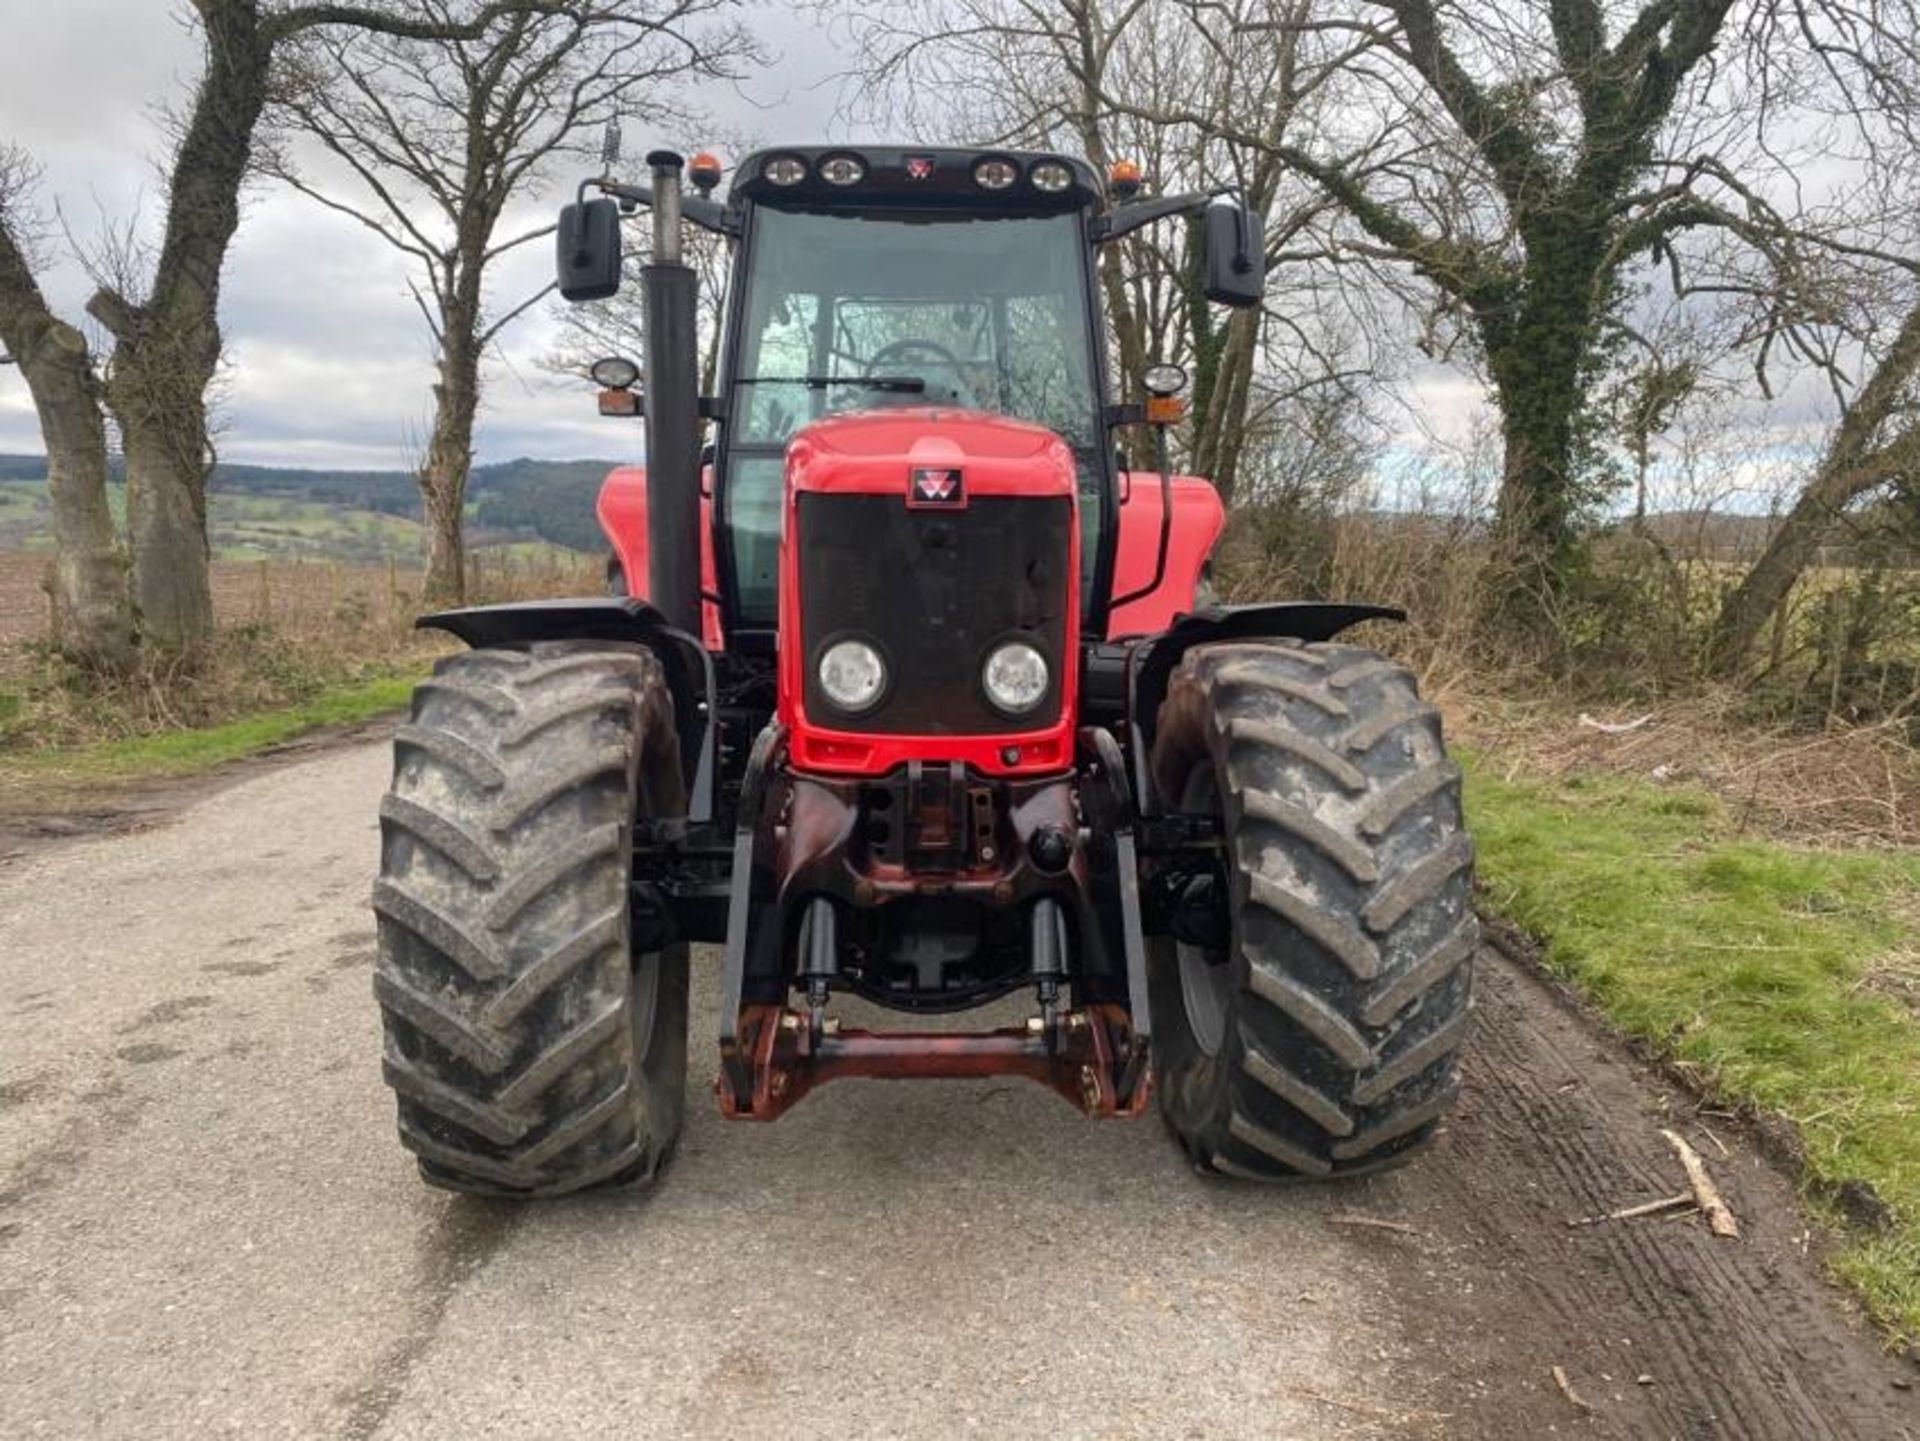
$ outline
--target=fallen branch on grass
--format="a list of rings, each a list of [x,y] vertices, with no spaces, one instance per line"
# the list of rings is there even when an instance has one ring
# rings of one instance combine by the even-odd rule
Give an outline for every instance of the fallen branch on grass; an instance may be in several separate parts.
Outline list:
[[[1697,1203],[1707,1218],[1711,1230],[1717,1236],[1737,1238],[1739,1234],[1737,1221],[1715,1186],[1699,1153],[1679,1134],[1671,1130],[1663,1130],[1663,1134],[1677,1153],[1685,1170]]]

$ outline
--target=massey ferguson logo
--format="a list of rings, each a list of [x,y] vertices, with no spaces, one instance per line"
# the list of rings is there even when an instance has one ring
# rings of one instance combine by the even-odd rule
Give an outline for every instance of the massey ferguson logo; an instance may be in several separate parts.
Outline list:
[[[959,468],[917,468],[912,471],[908,505],[914,507],[957,507],[966,505],[962,472]]]

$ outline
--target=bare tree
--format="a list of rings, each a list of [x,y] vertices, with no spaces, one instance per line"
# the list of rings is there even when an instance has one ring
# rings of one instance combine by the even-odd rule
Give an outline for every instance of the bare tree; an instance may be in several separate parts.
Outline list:
[[[26,204],[38,172],[26,155],[14,146],[0,146],[0,340],[19,369],[34,402],[47,454],[47,481],[55,548],[50,580],[59,642],[70,654],[95,669],[118,673],[130,668],[135,657],[133,623],[125,566],[107,499],[108,452],[95,359],[83,334],[54,315],[34,277],[33,253],[38,237]]]
[[[327,208],[353,218],[407,257],[417,272],[411,289],[432,335],[436,368],[433,420],[418,477],[428,523],[425,593],[438,602],[459,602],[466,590],[462,520],[485,353],[505,329],[545,296],[547,288],[497,305],[488,294],[488,276],[501,256],[552,233],[545,222],[500,235],[512,203],[536,192],[561,156],[586,163],[602,124],[641,104],[655,122],[675,122],[680,113],[657,88],[688,77],[721,75],[749,49],[741,31],[716,20],[732,0],[632,0],[557,14],[525,13],[508,17],[477,38],[450,38],[427,44],[375,32],[314,32],[300,42],[275,109],[294,134],[315,140],[349,183],[343,188],[302,172],[282,148],[267,167]],[[421,13],[451,33],[458,8],[447,0],[421,0]]]
[[[618,356],[638,361],[644,352],[644,307],[640,273],[650,258],[650,234],[643,228],[632,237],[638,243],[623,252],[623,286],[615,295],[596,302],[556,302],[548,314],[558,332],[552,347],[540,357],[540,367],[557,376],[585,380],[595,360]],[[703,230],[692,230],[683,239],[683,259],[698,275],[698,353],[701,358],[703,392],[715,386],[729,276],[730,249],[723,238]]]
[[[1723,602],[1710,640],[1709,658],[1714,670],[1735,674],[1747,663],[1758,639],[1824,543],[1853,506],[1876,493],[1920,494],[1920,258],[1877,256],[1876,260],[1899,273],[1895,284],[1882,288],[1862,276],[1858,282],[1894,321],[1859,356],[1866,369],[1860,384],[1845,391],[1840,415],[1818,459],[1755,562]]]
[[[1314,120],[1324,87],[1339,65],[1339,47],[1319,43],[1302,24],[1310,0],[1234,0],[1214,6],[1225,18],[1205,27],[1181,7],[1137,0],[946,0],[931,5],[856,7],[853,23],[860,52],[869,57],[859,75],[858,103],[869,113],[900,117],[935,139],[1063,150],[1081,155],[1103,174],[1115,160],[1135,161],[1163,193],[1233,187],[1264,217],[1272,303],[1221,318],[1200,293],[1198,227],[1157,226],[1112,243],[1103,254],[1100,275],[1118,375],[1131,387],[1151,363],[1186,364],[1194,381],[1184,457],[1232,498],[1244,450],[1289,402],[1318,387],[1354,383],[1372,366],[1347,363],[1340,338],[1328,324],[1351,298],[1329,291],[1314,267],[1327,253],[1316,232],[1330,202],[1294,176],[1277,154],[1287,135]]]
[[[1604,324],[1617,298],[1617,273],[1679,221],[1633,195],[1654,163],[1654,143],[1693,69],[1712,49],[1728,6],[1718,0],[1656,0],[1609,44],[1601,0],[1556,0],[1545,17],[1534,7],[1453,7],[1426,0],[1389,0],[1252,23],[1281,37],[1300,26],[1349,38],[1347,95],[1364,105],[1370,129],[1347,122],[1331,131],[1346,153],[1284,141],[1275,147],[1246,126],[1226,127],[1204,107],[1189,105],[1173,116],[1277,156],[1340,203],[1358,228],[1348,247],[1355,254],[1408,267],[1439,292],[1444,308],[1471,327],[1500,402],[1508,457],[1500,507],[1519,586],[1529,591],[1559,575],[1580,503],[1579,434]],[[1245,30],[1250,23],[1194,0],[1195,24]]]
[[[1795,183],[1776,147],[1795,121],[1855,113],[1885,98],[1891,58],[1910,52],[1915,18],[1903,0],[1859,8],[1828,0],[1650,0],[1634,8],[1601,0],[1533,0],[1519,5],[1457,6],[1434,0],[1331,0],[1305,16],[1256,23],[1348,38],[1342,101],[1314,146],[1283,143],[1276,153],[1341,205],[1354,228],[1345,248],[1423,286],[1427,345],[1445,354],[1462,335],[1483,363],[1502,417],[1505,457],[1499,501],[1502,612],[1536,620],[1552,614],[1587,508],[1601,499],[1592,402],[1617,350],[1635,341],[1627,316],[1635,277],[1664,261],[1678,293],[1714,297],[1729,288],[1688,273],[1685,248],[1710,231],[1763,257],[1773,293],[1788,294],[1801,259],[1763,176],[1792,201]],[[1172,115],[1249,146],[1263,143],[1248,127],[1226,128],[1201,104]],[[1756,336],[1759,346],[1802,344],[1789,304]],[[1249,26],[1214,0],[1182,0],[1198,26]],[[1124,96],[1107,96],[1121,111],[1144,111]]]
[[[207,397],[222,353],[218,314],[221,271],[239,220],[239,197],[252,161],[253,143],[277,55],[290,41],[321,28],[342,27],[417,39],[479,34],[501,16],[525,12],[565,13],[585,0],[473,0],[452,19],[424,18],[396,0],[275,6],[256,0],[193,0],[193,17],[203,37],[204,67],[192,103],[183,117],[168,173],[164,228],[146,282],[138,287],[104,274],[86,309],[112,337],[103,398],[118,427],[127,468],[129,537],[133,554],[133,597],[142,639],[167,652],[189,655],[200,651],[213,634],[206,522],[206,482],[212,463]]]

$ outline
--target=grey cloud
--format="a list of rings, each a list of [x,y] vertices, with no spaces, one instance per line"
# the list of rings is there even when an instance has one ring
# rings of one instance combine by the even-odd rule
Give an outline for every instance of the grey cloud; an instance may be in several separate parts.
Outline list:
[[[406,293],[406,265],[373,236],[287,191],[262,187],[252,192],[223,283],[222,324],[230,359],[219,397],[221,454],[262,464],[406,466],[430,409],[431,353],[424,323]],[[159,109],[184,104],[199,68],[198,43],[176,7],[139,0],[0,0],[0,134],[29,148],[48,171],[42,206],[51,218],[56,203],[82,240],[98,234],[102,216],[119,225],[138,213],[145,236],[155,238],[161,213],[153,159],[165,151]],[[549,342],[550,326],[538,307],[504,335],[487,377],[487,402],[475,441],[480,458],[628,456],[640,449],[637,429],[599,420],[583,390],[556,385],[535,363]],[[813,138],[831,128],[836,90],[818,84],[842,65],[809,16],[781,5],[748,12],[779,66],[742,87],[712,86],[704,94],[718,133]],[[33,411],[16,372],[0,366],[0,451],[37,451],[41,444]],[[545,284],[550,251],[537,242],[514,254],[495,277],[495,300],[508,305]],[[64,254],[42,282],[61,313],[77,320],[91,287],[82,266]],[[565,186],[521,208],[515,219],[538,224]],[[671,139],[628,126],[631,153]]]

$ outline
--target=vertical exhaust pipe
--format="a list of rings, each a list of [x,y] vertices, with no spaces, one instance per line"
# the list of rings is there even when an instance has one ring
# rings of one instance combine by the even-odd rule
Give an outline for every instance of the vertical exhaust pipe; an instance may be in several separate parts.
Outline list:
[[[642,269],[644,317],[644,402],[646,421],[649,599],[673,626],[696,636],[701,635],[699,445],[696,273],[682,260],[681,155],[661,149],[645,157],[652,172],[652,261]]]

